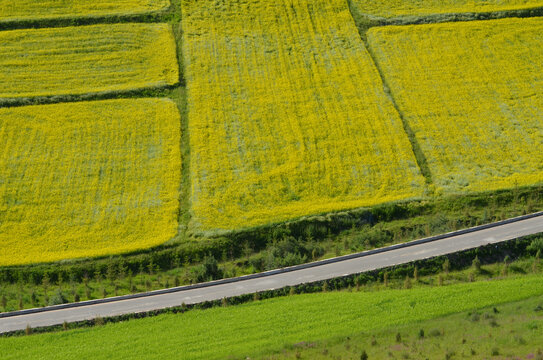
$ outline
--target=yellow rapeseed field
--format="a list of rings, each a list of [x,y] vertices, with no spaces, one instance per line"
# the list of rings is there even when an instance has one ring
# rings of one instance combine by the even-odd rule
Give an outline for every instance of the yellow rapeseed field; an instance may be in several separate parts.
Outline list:
[[[440,192],[457,192],[489,190],[541,183],[543,178],[543,18],[530,18],[412,26],[371,28],[368,33],[368,41],[401,112],[412,128],[427,159],[435,184]]]
[[[109,15],[129,15],[149,13],[167,9],[170,4],[169,0],[71,0],[67,1],[51,0],[0,0],[0,22],[8,22],[24,20],[51,19],[59,18],[104,16]]]
[[[176,84],[179,79],[175,41],[170,26],[166,24],[114,24],[59,28],[0,31],[0,102],[6,98],[20,98],[42,96],[114,92],[145,88],[155,88]]]
[[[398,114],[385,94],[377,71],[360,38],[345,0],[293,0],[259,1],[183,0],[183,47],[188,94],[190,145],[191,149],[192,213],[191,230],[202,233],[243,228],[286,220],[306,215],[372,205],[385,202],[416,197],[423,194],[425,185]]]
[[[402,16],[453,13],[487,12],[526,9],[539,7],[543,6],[543,1],[533,0],[349,0],[358,13],[388,18]]]
[[[8,108],[0,108],[0,219],[0,266],[113,254],[149,247],[163,243],[176,235],[178,225],[179,191],[181,175],[180,162],[180,118],[176,105],[168,99],[128,99]]]

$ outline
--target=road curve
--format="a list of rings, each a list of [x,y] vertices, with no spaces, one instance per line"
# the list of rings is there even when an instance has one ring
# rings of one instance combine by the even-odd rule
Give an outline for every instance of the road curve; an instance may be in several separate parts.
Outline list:
[[[141,294],[101,300],[0,314],[0,333],[25,329],[28,324],[33,328],[93,319],[99,316],[104,317],[162,309],[187,304],[197,303],[306,283],[359,273],[447,254],[543,232],[543,213],[538,213],[497,223],[430,238],[418,240],[405,244],[397,245],[300,266],[232,279]]]

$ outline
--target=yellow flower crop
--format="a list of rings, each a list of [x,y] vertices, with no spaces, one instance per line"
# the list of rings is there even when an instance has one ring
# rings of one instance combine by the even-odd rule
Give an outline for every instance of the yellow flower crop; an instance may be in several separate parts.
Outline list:
[[[388,18],[401,16],[420,15],[441,14],[452,13],[485,12],[526,9],[534,8],[543,6],[543,1],[531,0],[349,0],[358,13]]]
[[[178,224],[180,169],[180,118],[176,105],[168,99],[128,99],[8,108],[0,108],[0,236],[0,266],[113,254],[149,247],[163,243],[176,235]]]
[[[25,20],[50,19],[60,18],[104,16],[109,15],[129,15],[149,13],[167,9],[170,4],[170,0],[71,0],[67,1],[51,0],[0,0],[0,22],[9,22]]]
[[[60,28],[0,31],[0,98],[23,98],[27,97],[123,91],[144,88],[155,88],[176,84],[179,79],[175,42],[171,28],[166,24],[115,24]]]
[[[183,0],[183,47],[188,93],[193,218],[190,227],[195,232],[230,230],[276,222],[303,216],[421,196],[425,186],[400,118],[384,91],[379,75],[360,38],[346,2],[342,0],[308,0],[246,1]]]
[[[543,75],[543,18],[511,19],[430,25],[371,28],[368,33],[368,41],[400,110],[412,128],[427,159],[435,185],[447,192],[491,190],[543,182]]]

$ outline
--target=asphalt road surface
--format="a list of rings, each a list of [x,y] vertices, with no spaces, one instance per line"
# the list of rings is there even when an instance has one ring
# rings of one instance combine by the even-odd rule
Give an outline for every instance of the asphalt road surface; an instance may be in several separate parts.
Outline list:
[[[79,303],[83,306],[60,309],[51,309],[45,308],[35,313],[19,315],[4,313],[0,319],[0,333],[25,329],[29,324],[32,328],[92,319],[98,316],[104,317],[143,312],[177,306],[183,303],[190,304],[284,287],[349,275],[456,252],[489,244],[496,243],[538,233],[543,232],[543,215],[531,218],[433,241],[400,248],[394,248],[360,257],[283,272],[274,272],[268,275],[226,283],[215,284],[198,288],[186,289],[168,293],[154,294],[128,299],[121,299],[105,303],[93,304]]]

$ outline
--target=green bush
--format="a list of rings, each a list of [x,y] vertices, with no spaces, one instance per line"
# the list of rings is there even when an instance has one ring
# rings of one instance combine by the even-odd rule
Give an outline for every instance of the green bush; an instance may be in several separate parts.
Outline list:
[[[49,306],[56,305],[64,304],[69,302],[65,295],[64,294],[61,289],[58,289],[53,296],[49,299],[49,303],[48,304]]]

